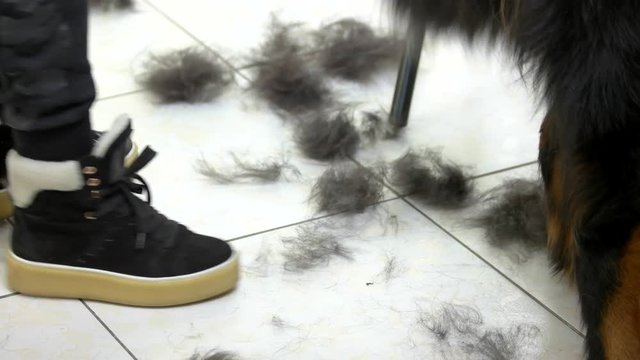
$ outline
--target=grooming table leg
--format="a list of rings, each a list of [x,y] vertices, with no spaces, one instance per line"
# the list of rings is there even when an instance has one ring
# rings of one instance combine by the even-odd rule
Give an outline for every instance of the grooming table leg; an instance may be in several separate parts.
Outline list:
[[[401,128],[407,125],[420,59],[426,29],[425,24],[422,24],[412,19],[409,24],[406,43],[399,70],[396,85],[389,121],[394,128]]]

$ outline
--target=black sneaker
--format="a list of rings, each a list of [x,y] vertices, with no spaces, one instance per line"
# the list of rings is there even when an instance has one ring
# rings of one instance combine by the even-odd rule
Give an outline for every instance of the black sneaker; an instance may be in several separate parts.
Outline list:
[[[136,173],[154,157],[155,153],[147,147],[127,169],[123,164],[131,129],[128,117],[120,117],[111,130],[101,136],[90,155],[78,161],[52,162],[38,161],[22,157],[12,150],[7,157],[9,188],[16,207],[12,248],[8,252],[7,260],[9,287],[24,294],[39,296],[89,299],[138,306],[170,306],[200,301],[228,292],[234,288],[238,279],[238,257],[227,243],[218,239],[199,235],[160,214],[150,206],[150,194],[145,182]],[[147,194],[147,202],[133,194]]]
[[[0,222],[13,216],[14,210],[12,201],[7,190],[6,167],[6,158],[9,152],[13,147],[13,143],[11,135],[11,129],[5,125],[0,125]],[[131,165],[138,155],[138,148],[136,144],[129,140],[126,146],[128,150],[125,159],[125,165],[127,166]],[[96,143],[101,136],[102,132],[95,131],[94,134]]]

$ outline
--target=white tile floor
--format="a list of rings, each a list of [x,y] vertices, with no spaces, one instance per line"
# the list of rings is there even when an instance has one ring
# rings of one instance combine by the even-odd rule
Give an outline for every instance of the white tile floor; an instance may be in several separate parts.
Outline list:
[[[139,0],[134,13],[91,14],[91,56],[100,98],[93,110],[95,128],[106,128],[119,113],[126,112],[134,116],[135,140],[142,145],[151,144],[160,154],[143,174],[151,183],[156,208],[198,231],[230,239],[243,258],[243,276],[238,289],[227,296],[196,305],[164,309],[143,309],[74,300],[36,299],[12,293],[4,282],[4,265],[0,266],[0,359],[186,359],[196,350],[222,349],[236,352],[244,359],[460,359],[436,345],[434,339],[417,325],[420,312],[448,302],[476,307],[483,314],[487,327],[505,327],[522,322],[536,325],[542,333],[522,359],[581,359],[582,336],[574,289],[549,273],[544,254],[536,254],[525,261],[515,261],[513,252],[490,247],[479,230],[469,228],[466,220],[479,210],[477,206],[461,211],[437,211],[387,188],[384,202],[355,217],[315,213],[307,201],[312,182],[328,165],[305,159],[293,146],[289,127],[244,89],[235,87],[211,104],[159,106],[136,85],[132,75],[145,52],[199,43],[210,45],[234,63],[243,64],[243,57],[260,41],[273,11],[287,21],[301,21],[313,26],[345,16],[355,16],[378,27],[389,27],[389,17],[381,0],[307,2],[290,0],[234,1],[180,0]],[[510,64],[498,53],[467,49],[452,39],[427,39],[409,127],[401,138],[361,150],[355,158],[361,165],[395,158],[408,148],[427,145],[441,148],[446,156],[471,167],[482,191],[511,176],[537,177],[535,161],[540,117],[533,99]],[[270,185],[211,185],[194,171],[193,162],[202,154],[214,159],[232,150],[249,157],[286,155],[302,172],[302,177]],[[298,274],[283,270],[281,238],[295,232],[296,227],[327,222],[351,228],[341,241],[354,252],[351,260],[335,259],[324,267]],[[395,81],[395,70],[389,69],[365,86],[336,82],[335,89],[346,98],[377,106],[389,104]],[[397,276],[387,281],[380,274],[388,257],[394,257],[400,266]],[[400,223],[395,233],[379,221],[387,214],[394,214]],[[11,229],[0,227],[0,248],[7,248]],[[281,328],[271,324],[274,317],[285,322]]]

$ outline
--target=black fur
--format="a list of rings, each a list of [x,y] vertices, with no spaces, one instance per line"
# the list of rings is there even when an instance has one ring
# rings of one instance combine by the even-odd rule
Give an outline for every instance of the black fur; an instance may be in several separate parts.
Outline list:
[[[188,360],[239,360],[239,357],[235,354],[230,352],[220,351],[212,351],[203,355],[197,354],[192,355]]]
[[[321,65],[329,75],[355,81],[366,81],[379,69],[386,64],[399,60],[403,43],[392,36],[385,36],[377,35],[369,25],[351,18],[345,18],[322,27],[316,34],[317,47],[321,48],[318,57]]]
[[[314,202],[318,210],[331,213],[346,212],[346,211],[363,212],[367,206],[377,203],[383,198],[383,184],[375,173],[358,165],[349,162],[332,166],[323,173],[313,186],[310,199]]]
[[[166,53],[160,55],[150,54],[144,65],[144,72],[138,76],[138,82],[151,92],[163,103],[172,103],[181,102],[194,103],[210,101],[220,95],[233,79],[233,75],[229,67],[207,49],[196,47],[191,47]]]
[[[379,110],[377,111],[360,111],[359,115],[360,120],[358,125],[358,129],[362,138],[370,143],[374,143],[380,140],[394,139],[398,137],[402,129],[394,125],[389,119],[389,113],[384,110]]]
[[[588,358],[594,360],[605,358],[600,328],[608,299],[614,290],[618,277],[616,265],[633,229],[640,225],[640,173],[636,170],[640,165],[640,68],[637,60],[640,55],[640,23],[636,20],[640,10],[640,2],[633,0],[606,1],[594,0],[392,0],[396,11],[428,24],[429,28],[441,31],[461,29],[470,39],[486,30],[505,39],[526,78],[530,78],[540,91],[542,102],[549,108],[541,145],[540,162],[547,192],[548,212],[557,218],[560,242],[550,250],[558,266],[571,269],[573,264],[582,306],[582,316],[587,328],[586,348]],[[572,241],[575,246],[573,253],[562,252],[565,241]]]
[[[294,177],[298,177],[302,174],[296,167],[292,165],[284,158],[278,159],[271,158],[252,162],[240,159],[235,153],[229,153],[235,164],[236,169],[230,170],[220,170],[209,162],[203,157],[196,162],[196,170],[201,174],[205,176],[215,183],[222,184],[229,184],[250,181],[254,181],[266,183],[275,182],[284,179],[288,179],[290,174]]]
[[[301,118],[297,124],[294,135],[294,139],[301,152],[306,156],[312,159],[323,161],[328,161],[353,155],[357,150],[360,143],[360,137],[353,123],[353,112],[346,110],[333,111],[320,111],[311,113]]]
[[[484,228],[489,241],[495,246],[503,248],[513,244],[520,244],[532,251],[545,248],[547,237],[543,187],[540,181],[534,181],[519,179],[506,181],[486,194],[483,199],[486,207],[481,214],[474,221],[475,225]]]
[[[331,102],[331,94],[320,71],[310,66],[310,60],[304,57],[305,45],[299,42],[292,33],[296,24],[284,24],[273,18],[269,30],[268,37],[255,53],[252,60],[257,66],[252,84],[254,91],[275,108],[290,113],[297,114],[312,110],[318,110]]]
[[[134,6],[134,0],[89,0],[89,5],[93,8],[104,10],[131,10]]]
[[[329,264],[332,258],[336,257],[351,260],[352,251],[340,243],[340,239],[332,232],[328,228],[326,223],[316,223],[302,225],[296,229],[296,236],[288,237],[281,239],[285,250],[282,254],[284,258],[284,270],[292,272],[301,272],[321,266],[325,266]]]
[[[529,353],[534,349],[540,336],[540,329],[532,324],[515,324],[507,328],[486,328],[483,317],[478,310],[471,307],[451,304],[443,304],[440,310],[436,312],[425,312],[419,315],[418,324],[436,339],[441,358],[448,359],[516,360],[527,360],[531,358]]]
[[[403,195],[410,195],[430,205],[445,208],[458,208],[467,205],[474,188],[473,181],[463,168],[456,164],[442,159],[439,153],[430,149],[424,149],[418,152],[411,150],[403,156],[391,163],[391,168],[388,177],[389,182]]]

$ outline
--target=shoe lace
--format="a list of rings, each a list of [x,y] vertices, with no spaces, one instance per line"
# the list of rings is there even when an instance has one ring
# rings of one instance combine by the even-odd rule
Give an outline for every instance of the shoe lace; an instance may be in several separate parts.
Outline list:
[[[136,219],[136,249],[144,249],[146,242],[146,233],[141,229],[142,219],[147,217],[151,202],[151,193],[148,185],[142,177],[136,173],[143,168],[155,157],[157,153],[149,147],[145,147],[136,160],[127,168],[122,176],[102,191],[101,195],[104,200],[96,213],[96,218],[114,211],[120,207],[122,198],[127,202]],[[146,194],[146,199],[141,203],[140,198],[132,194]]]

